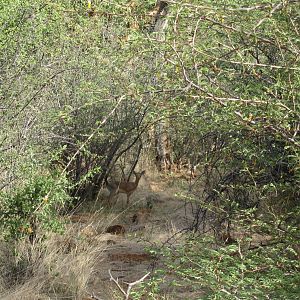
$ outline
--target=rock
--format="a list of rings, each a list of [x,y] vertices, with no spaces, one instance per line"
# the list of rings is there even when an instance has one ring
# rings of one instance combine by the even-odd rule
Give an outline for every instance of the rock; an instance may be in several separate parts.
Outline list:
[[[122,225],[119,224],[110,226],[106,229],[106,233],[108,233],[118,235],[124,235],[125,233],[125,227]]]

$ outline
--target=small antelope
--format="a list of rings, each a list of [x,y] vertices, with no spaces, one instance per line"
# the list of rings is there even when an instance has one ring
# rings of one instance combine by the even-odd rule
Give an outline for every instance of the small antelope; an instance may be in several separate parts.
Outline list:
[[[109,196],[109,202],[110,204],[110,200],[115,196],[120,193],[123,193],[127,195],[127,207],[129,204],[129,199],[131,195],[136,189],[143,174],[145,174],[145,170],[139,173],[138,173],[134,171],[133,172],[136,178],[134,182],[119,181],[113,182],[109,183],[111,182],[106,181],[107,185],[107,189],[108,189],[110,193]]]

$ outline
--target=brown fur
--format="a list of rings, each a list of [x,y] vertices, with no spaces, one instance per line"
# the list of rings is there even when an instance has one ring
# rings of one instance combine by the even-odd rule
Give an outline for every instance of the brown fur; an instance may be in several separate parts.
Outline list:
[[[129,204],[129,198],[131,195],[136,189],[143,174],[145,174],[145,171],[143,171],[139,173],[134,172],[136,179],[134,182],[129,182],[123,181],[117,182],[119,181],[113,182],[111,183],[107,182],[107,187],[110,192],[109,199],[109,203],[114,196],[120,193],[123,193],[127,195],[127,207]]]

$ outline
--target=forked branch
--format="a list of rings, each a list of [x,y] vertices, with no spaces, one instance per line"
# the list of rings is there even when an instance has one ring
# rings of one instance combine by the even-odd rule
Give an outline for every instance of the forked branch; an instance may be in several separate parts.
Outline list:
[[[148,272],[148,273],[138,280],[134,282],[130,283],[125,283],[129,285],[126,292],[121,286],[118,281],[118,277],[116,280],[113,276],[112,277],[111,270],[109,270],[110,280],[114,282],[118,288],[125,297],[125,300],[128,300],[130,295],[130,290],[131,292],[132,287],[144,281],[144,279],[150,275],[150,272]]]

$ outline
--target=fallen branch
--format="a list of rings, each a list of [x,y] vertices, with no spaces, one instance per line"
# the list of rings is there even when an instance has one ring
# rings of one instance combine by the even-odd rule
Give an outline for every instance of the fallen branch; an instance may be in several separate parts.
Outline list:
[[[125,297],[125,300],[128,300],[130,295],[130,290],[131,292],[132,287],[140,283],[147,277],[150,275],[150,272],[143,276],[143,277],[136,281],[131,283],[128,283],[124,282],[129,285],[126,292],[121,286],[118,281],[118,278],[116,279],[112,276],[111,271],[110,269],[108,272],[110,276],[110,280],[114,282],[119,289]]]

